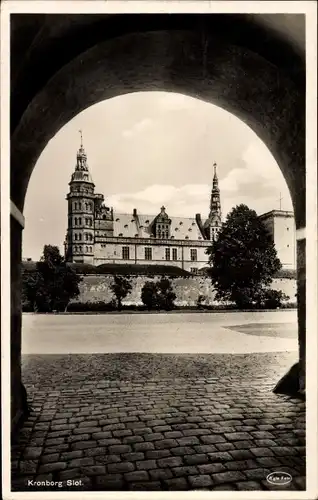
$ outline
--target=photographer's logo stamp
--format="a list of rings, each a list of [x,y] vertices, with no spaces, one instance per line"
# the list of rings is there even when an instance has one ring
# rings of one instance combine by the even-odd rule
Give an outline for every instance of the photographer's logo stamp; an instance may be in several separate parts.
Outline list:
[[[289,473],[285,472],[277,471],[278,472],[273,472],[267,475],[266,479],[269,484],[280,486],[285,486],[292,482],[292,477]]]

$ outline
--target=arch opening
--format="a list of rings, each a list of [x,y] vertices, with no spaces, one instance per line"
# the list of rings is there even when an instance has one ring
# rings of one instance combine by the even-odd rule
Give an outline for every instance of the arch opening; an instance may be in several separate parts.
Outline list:
[[[232,113],[246,123],[268,147],[282,171],[290,192],[294,208],[296,229],[305,228],[305,141],[304,92],[301,84],[276,63],[258,52],[220,36],[214,36],[212,29],[203,30],[200,24],[190,29],[146,31],[123,34],[115,39],[104,40],[78,54],[65,64],[61,62],[52,76],[34,95],[21,115],[13,132],[11,142],[11,198],[18,210],[23,211],[25,196],[32,171],[41,153],[60,128],[83,109],[114,96],[139,91],[160,90],[185,94],[217,105]],[[13,221],[11,235],[12,283],[12,309],[13,361],[20,365],[21,344],[20,273],[15,267],[21,260],[21,227]],[[305,242],[303,238],[298,245],[298,309],[300,357],[304,376],[305,314]],[[21,375],[18,366],[12,382],[17,394]],[[21,407],[21,398],[13,402],[13,417]]]

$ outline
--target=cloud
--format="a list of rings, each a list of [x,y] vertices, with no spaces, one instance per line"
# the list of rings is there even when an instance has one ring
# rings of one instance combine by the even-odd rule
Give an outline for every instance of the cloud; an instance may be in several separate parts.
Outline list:
[[[264,144],[259,141],[257,142],[250,142],[243,151],[240,158],[237,162],[238,166],[231,169],[228,173],[220,182],[220,189],[227,193],[236,193],[257,187],[259,198],[263,193],[269,189],[285,192],[287,188],[284,178],[276,162],[269,151]]]
[[[149,118],[145,118],[140,121],[136,123],[130,128],[123,131],[122,134],[125,137],[131,137],[136,135],[142,132],[152,124],[152,120]]]

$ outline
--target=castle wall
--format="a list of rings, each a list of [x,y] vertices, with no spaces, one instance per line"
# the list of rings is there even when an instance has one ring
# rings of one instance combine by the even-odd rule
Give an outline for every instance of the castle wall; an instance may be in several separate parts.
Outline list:
[[[175,303],[180,306],[195,306],[199,295],[203,295],[207,297],[206,304],[212,304],[215,298],[215,292],[212,287],[210,279],[202,276],[197,276],[186,278],[175,278],[171,280],[174,291],[177,296]],[[109,287],[113,281],[113,276],[109,275],[85,275],[80,285],[80,296],[73,302],[96,302],[100,301],[107,302],[111,301],[113,297]],[[155,281],[161,278],[153,278],[145,276],[131,277],[132,291],[122,303],[127,305],[134,304],[141,304],[141,290],[146,281]],[[295,301],[296,285],[296,280],[283,278],[285,279],[275,279],[272,284],[272,289],[281,290],[290,297],[290,301]]]

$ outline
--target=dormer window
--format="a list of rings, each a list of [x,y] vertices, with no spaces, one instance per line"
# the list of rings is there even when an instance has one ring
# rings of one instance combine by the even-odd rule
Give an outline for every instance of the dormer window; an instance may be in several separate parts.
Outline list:
[[[118,218],[116,218],[116,222],[119,222],[121,220]]]
[[[149,220],[146,220],[145,223],[148,224],[149,224]]]
[[[126,225],[125,223],[124,228],[127,229],[128,227],[127,223]]]
[[[180,220],[179,225],[183,225],[183,222],[181,221]]]
[[[117,236],[122,237],[123,235],[123,233],[119,233],[119,235]]]

